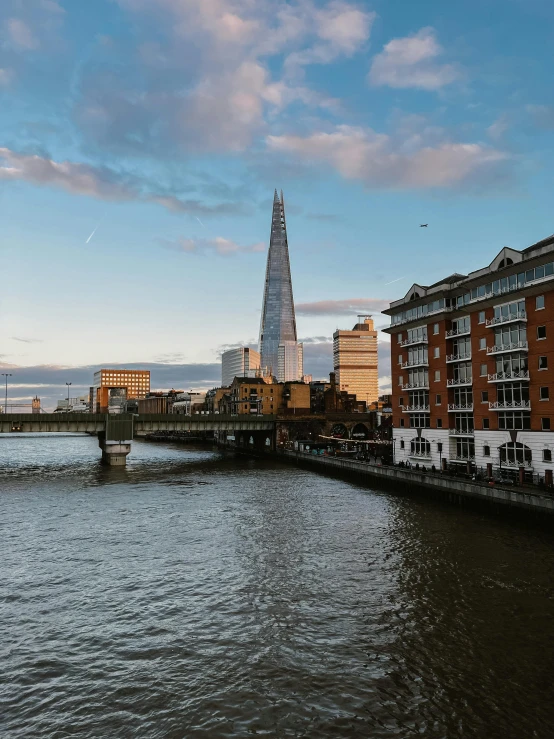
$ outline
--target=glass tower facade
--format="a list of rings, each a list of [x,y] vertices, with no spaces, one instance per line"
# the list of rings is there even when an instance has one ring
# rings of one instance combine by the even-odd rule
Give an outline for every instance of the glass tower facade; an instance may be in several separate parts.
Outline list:
[[[302,372],[301,362],[296,363],[297,368],[294,372],[297,376],[291,377],[285,376],[283,359],[281,359],[281,369],[279,365],[279,345],[286,345],[290,353],[291,342],[297,346],[297,335],[289,258],[283,191],[279,196],[275,190],[274,198],[269,253],[268,253],[259,341],[262,368],[269,368],[271,372],[281,382],[292,380],[300,380]]]

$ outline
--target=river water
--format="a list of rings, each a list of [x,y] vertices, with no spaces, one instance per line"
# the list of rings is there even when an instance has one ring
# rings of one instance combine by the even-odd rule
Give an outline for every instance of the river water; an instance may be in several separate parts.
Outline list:
[[[516,737],[554,737],[554,535],[530,526],[435,503],[367,489],[278,463],[238,458],[207,449],[135,442],[126,470],[101,468],[96,439],[86,437],[0,437],[0,737],[200,738],[239,737]]]

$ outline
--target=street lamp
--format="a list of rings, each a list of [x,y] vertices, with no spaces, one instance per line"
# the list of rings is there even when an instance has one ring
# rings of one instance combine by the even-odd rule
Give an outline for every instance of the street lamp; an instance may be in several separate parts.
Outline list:
[[[5,413],[7,413],[7,408],[8,388],[8,377],[12,376],[12,373],[0,373],[6,378],[5,381]]]
[[[69,402],[70,386],[73,384],[70,382],[66,382],[67,390],[67,412],[69,412]]]

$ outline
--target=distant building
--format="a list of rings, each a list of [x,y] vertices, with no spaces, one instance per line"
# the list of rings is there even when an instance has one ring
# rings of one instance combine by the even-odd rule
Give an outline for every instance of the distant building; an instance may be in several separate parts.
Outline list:
[[[374,323],[372,318],[368,316],[358,316],[359,321],[352,330],[337,330],[333,335],[333,349],[334,369],[338,390],[355,395],[359,401],[363,401],[368,405],[377,400],[379,395],[378,384],[378,350],[377,333],[374,329]]]
[[[206,392],[201,392],[189,391],[184,393],[179,394],[173,404],[172,412],[181,414],[190,415],[197,413],[205,412],[205,408],[204,405],[206,397]]]
[[[131,400],[127,402],[126,412],[136,412],[140,414],[165,414],[173,412],[173,407],[177,399],[184,394],[184,391],[172,389],[168,391],[160,391],[150,392],[145,399],[141,399]],[[136,406],[136,410],[132,410],[132,404]]]
[[[277,378],[279,382],[299,381],[303,374],[303,344],[295,341],[285,341],[278,344],[278,361]]]
[[[89,398],[89,394],[75,398],[66,398],[58,400],[57,406],[54,411],[54,413],[87,413],[90,411]],[[34,398],[32,406],[32,413],[40,413],[40,399]],[[36,404],[37,399],[38,401],[38,411]]]
[[[291,277],[283,193],[279,196],[275,190],[269,250],[268,252],[259,340],[262,367],[281,382],[301,379],[303,372],[303,359],[301,346],[297,342],[297,335]]]
[[[117,413],[121,412],[126,401],[133,399],[143,399],[150,393],[150,370],[112,369],[99,369],[94,375],[94,383],[92,389],[92,398],[91,411],[98,413]]]
[[[222,387],[229,387],[235,377],[243,377],[256,376],[256,371],[260,370],[260,353],[248,347],[238,347],[222,353]]]
[[[41,401],[39,397],[35,396],[32,400],[32,414],[40,414],[41,410]]]

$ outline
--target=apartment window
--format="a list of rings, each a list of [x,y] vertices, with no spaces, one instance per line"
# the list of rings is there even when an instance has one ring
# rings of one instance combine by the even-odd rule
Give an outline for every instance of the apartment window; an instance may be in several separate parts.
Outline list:
[[[399,399],[399,406],[403,406],[404,402],[403,400],[403,396],[400,396]]]
[[[440,370],[436,370],[435,373],[435,380],[436,382],[440,381]]]
[[[438,334],[439,332],[439,324],[437,323],[435,323],[433,327],[433,334]]]
[[[434,358],[439,358],[440,356],[440,347],[435,347],[434,350]]]
[[[478,323],[481,324],[485,323],[485,311],[479,311],[478,318]]]
[[[537,326],[537,339],[539,340],[546,339],[546,326],[542,325],[544,326]]]
[[[536,310],[541,310],[545,308],[545,300],[544,295],[538,295],[540,296],[536,296]]]
[[[549,387],[543,387],[540,387],[540,400],[549,400]]]
[[[541,418],[541,428],[543,431],[546,430],[550,430],[551,428],[551,421],[549,417],[547,418]]]
[[[551,462],[552,460],[552,451],[549,449],[544,449],[542,454],[542,458],[544,462]]]
[[[405,448],[405,443],[403,439],[400,442],[400,448],[403,449]]]
[[[403,359],[402,354],[399,354],[398,357],[398,364],[400,364],[401,366]]]
[[[482,391],[481,394],[481,402],[486,403],[484,402],[488,402],[488,391]]]
[[[486,338],[480,338],[479,341],[479,349],[481,350],[485,350],[486,348]]]
[[[400,420],[400,426],[403,427],[405,426],[405,420],[406,419],[402,418]]]
[[[398,333],[397,338],[398,336],[397,341],[399,345],[402,341],[402,333]]]
[[[436,394],[436,405],[441,405],[441,396],[440,394]]]
[[[436,423],[436,427],[438,428],[442,428],[442,419],[437,419]]]
[[[400,374],[399,379],[398,383],[400,387],[401,386],[404,384],[403,381],[403,376],[401,375]]]
[[[487,364],[481,364],[480,369],[480,376],[487,376]]]
[[[539,370],[543,370],[548,368],[548,361],[547,356],[539,356],[538,361],[538,368]]]
[[[486,445],[483,448],[483,456],[488,457],[490,457],[490,446]]]
[[[482,428],[485,429],[489,429],[490,427],[490,423],[488,418],[483,418],[482,421]]]

